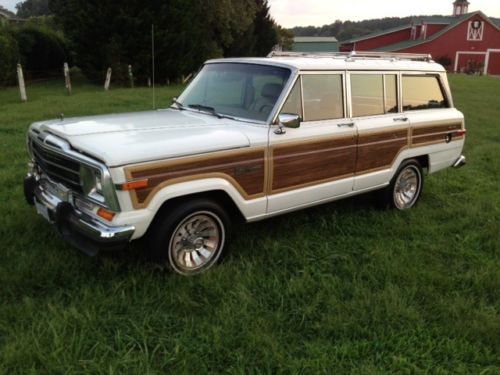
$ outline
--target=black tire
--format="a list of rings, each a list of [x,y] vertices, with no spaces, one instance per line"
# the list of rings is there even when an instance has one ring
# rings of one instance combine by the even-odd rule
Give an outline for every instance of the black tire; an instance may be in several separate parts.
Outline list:
[[[199,198],[189,201],[184,201],[167,210],[160,212],[148,232],[145,241],[150,258],[155,261],[166,261],[171,269],[177,273],[184,275],[195,275],[206,271],[221,260],[229,245],[231,229],[231,221],[225,209],[217,203],[211,200]],[[196,262],[201,262],[200,266]]]
[[[387,207],[403,211],[411,208],[416,205],[421,195],[423,188],[424,180],[422,167],[416,158],[403,161],[388,186],[379,193],[379,202],[385,209]]]

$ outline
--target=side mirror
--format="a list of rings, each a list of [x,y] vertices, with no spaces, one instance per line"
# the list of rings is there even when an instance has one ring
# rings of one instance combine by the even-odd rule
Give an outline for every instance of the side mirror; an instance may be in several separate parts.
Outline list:
[[[275,130],[275,134],[286,134],[285,127],[290,128],[299,128],[300,126],[301,119],[299,115],[293,114],[283,113],[278,116],[279,127]]]

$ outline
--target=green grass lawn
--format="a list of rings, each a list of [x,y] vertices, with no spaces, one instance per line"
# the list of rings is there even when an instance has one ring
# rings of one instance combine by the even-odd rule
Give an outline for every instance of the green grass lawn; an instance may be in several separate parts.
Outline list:
[[[28,86],[29,103],[20,103],[17,89],[0,89],[0,205],[0,373],[137,373],[360,373],[500,373],[500,78],[451,76],[456,106],[465,113],[468,132],[465,151],[469,165],[459,170],[447,170],[427,178],[421,202],[407,213],[376,210],[370,196],[358,197],[238,228],[230,253],[225,262],[203,276],[187,278],[168,273],[164,268],[142,261],[140,244],[135,244],[126,252],[91,259],[71,249],[56,233],[23,199],[22,182],[26,169],[25,132],[32,121],[58,117],[151,109],[151,91],[145,88],[104,90],[82,82],[74,84],[74,96],[66,97],[62,81]],[[182,87],[159,87],[156,100],[165,108]]]

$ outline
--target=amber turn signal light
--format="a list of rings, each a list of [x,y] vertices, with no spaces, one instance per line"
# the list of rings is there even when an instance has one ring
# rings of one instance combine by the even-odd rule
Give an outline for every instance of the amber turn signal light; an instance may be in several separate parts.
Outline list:
[[[142,179],[144,180],[139,180],[127,182],[120,185],[120,190],[126,191],[130,190],[134,190],[138,189],[147,188],[149,183],[149,179]]]
[[[97,215],[103,218],[108,221],[112,221],[115,215],[115,213],[102,208],[99,208],[97,212]]]

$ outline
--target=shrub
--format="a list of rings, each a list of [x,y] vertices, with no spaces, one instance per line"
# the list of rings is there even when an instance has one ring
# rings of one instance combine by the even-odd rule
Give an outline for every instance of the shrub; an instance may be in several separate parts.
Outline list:
[[[22,63],[28,77],[46,77],[56,72],[62,71],[63,63],[67,60],[68,54],[64,39],[57,33],[51,30],[44,28],[31,25],[17,29],[14,33],[17,42]]]
[[[16,66],[19,60],[19,53],[18,46],[15,39],[12,36],[7,30],[0,27],[0,86],[9,85],[15,83],[16,71]]]

